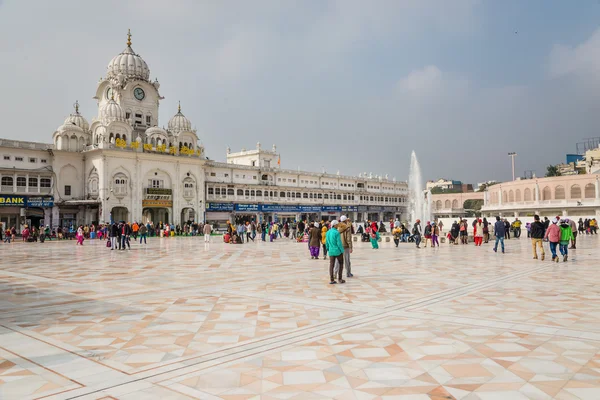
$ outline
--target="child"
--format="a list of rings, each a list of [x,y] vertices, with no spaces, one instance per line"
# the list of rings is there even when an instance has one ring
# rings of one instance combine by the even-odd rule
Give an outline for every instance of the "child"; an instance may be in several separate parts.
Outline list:
[[[454,238],[450,232],[448,232],[447,236],[446,236],[448,240],[449,244],[450,245],[454,244],[455,241]]]

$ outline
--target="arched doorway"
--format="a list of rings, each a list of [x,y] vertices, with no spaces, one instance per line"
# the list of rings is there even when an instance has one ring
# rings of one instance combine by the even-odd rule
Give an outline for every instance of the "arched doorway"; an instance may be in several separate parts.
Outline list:
[[[128,218],[129,212],[127,208],[125,207],[113,207],[111,214],[112,222],[114,222],[123,221],[128,222]]]
[[[143,209],[142,214],[142,223],[152,223],[156,225],[161,222],[166,223],[171,223],[170,217],[170,213],[169,209],[165,208],[155,207],[148,207]]]
[[[181,212],[181,223],[182,225],[188,222],[192,222],[196,221],[195,216],[195,210],[190,207],[186,207],[188,208],[183,208]]]

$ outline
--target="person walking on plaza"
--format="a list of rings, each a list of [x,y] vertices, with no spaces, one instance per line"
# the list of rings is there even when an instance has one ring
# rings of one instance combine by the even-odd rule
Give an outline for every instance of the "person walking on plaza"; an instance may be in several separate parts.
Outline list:
[[[338,281],[341,285],[346,281],[342,279],[344,264],[344,259],[343,255],[344,251],[343,245],[340,233],[336,227],[339,221],[333,220],[331,223],[331,229],[327,232],[326,239],[326,243],[330,258],[329,272],[330,278],[330,284],[336,284],[334,272],[336,261],[339,263],[338,274]]]
[[[438,228],[439,228],[439,232],[438,236],[442,235],[443,233],[443,228],[444,226],[443,221],[440,220],[437,224]],[[438,246],[439,248],[439,243]]]
[[[431,222],[429,221],[428,220],[424,229],[424,234],[425,242],[424,247],[426,248],[429,242],[430,244],[432,240],[432,231]]]
[[[466,220],[462,220],[460,223],[460,234],[461,244],[468,244],[468,224]]]
[[[311,227],[309,231],[309,247],[311,259],[319,259],[319,252],[321,244],[321,232],[319,228],[313,223],[311,223]]]
[[[474,235],[473,233],[475,246],[480,246],[482,245],[484,233],[483,232],[483,224],[481,219],[475,221],[477,221],[477,222],[474,228]]]
[[[505,225],[505,221],[502,221],[499,216],[496,216],[496,221],[494,225],[495,242],[494,249],[493,247],[494,252],[497,252],[498,244],[500,241],[502,253],[505,253],[505,249],[504,242],[506,230]]]
[[[147,239],[146,241],[147,235],[147,228],[144,224],[140,224],[138,228],[138,231],[140,242],[141,245],[143,239],[144,244],[147,244]]]
[[[568,219],[566,220],[569,225],[570,225],[572,232],[573,239],[572,237],[570,249],[576,249],[576,240],[578,233],[578,229],[577,224],[574,220],[570,219]]]
[[[552,261],[559,262],[559,259],[556,252],[560,239],[561,235],[559,226],[557,225],[559,220],[558,218],[555,218],[545,231],[544,238],[548,240],[550,249],[552,256]]]
[[[508,220],[508,219],[505,218],[504,221],[504,225],[505,239],[511,240],[510,239],[510,231],[511,225]]]
[[[585,231],[583,218],[579,218],[578,225],[578,232],[581,236]]]
[[[326,242],[326,235],[328,231],[328,226],[324,223],[322,224],[321,233],[321,238],[323,249],[324,260],[328,259],[327,258],[328,252]],[[316,226],[318,230],[318,223],[315,223],[315,228]]]
[[[538,259],[537,248],[538,246],[540,249],[542,262],[545,258],[545,253],[543,245],[543,241],[545,234],[544,224],[540,220],[539,215],[534,215],[534,222],[530,226],[530,234],[532,243],[533,255],[533,259]]]
[[[83,226],[79,226],[76,233],[77,241],[76,245],[80,245],[83,246],[84,236],[84,231],[82,227]]]
[[[489,221],[488,223],[487,218],[484,217],[482,222],[483,226],[483,239],[484,243],[488,243],[489,241]]]
[[[399,244],[401,239],[402,234],[402,230],[401,227],[395,227],[393,231],[392,232],[393,238],[395,245],[395,247],[398,247]]]
[[[521,234],[521,228],[522,222],[517,218],[516,218],[512,225],[514,230],[514,237],[516,238],[520,238]]]
[[[206,243],[210,243],[210,236],[212,232],[212,225],[207,222],[206,222],[203,227],[204,241]]]
[[[560,233],[561,235],[559,245],[560,252],[563,257],[563,262],[566,262],[568,259],[568,246],[570,241],[573,240],[573,235],[571,227],[568,222],[568,218],[560,221]]]
[[[353,277],[351,269],[351,263],[350,256],[353,251],[352,234],[352,224],[350,220],[344,215],[340,216],[340,221],[337,226],[337,230],[339,231],[341,237],[343,248],[343,255],[344,263],[346,267],[347,277]],[[336,262],[334,272],[338,270],[340,264]]]
[[[451,241],[454,245],[458,245],[458,239],[460,232],[460,226],[457,221],[454,221],[454,222],[451,227],[449,234],[451,235],[452,239],[452,241]]]
[[[416,247],[416,248],[420,248],[422,229],[421,231],[420,219],[417,219],[413,227],[413,231],[412,232]]]
[[[431,233],[432,247],[435,247],[437,244],[437,247],[439,247],[439,243],[438,238],[440,234],[440,228],[439,228],[437,223],[435,222],[432,224]]]
[[[110,229],[111,250],[117,249],[120,244],[119,237],[119,228],[116,222],[110,226]]]
[[[372,247],[372,249],[377,249],[379,248],[378,244],[379,234],[379,229],[376,222],[374,222],[370,225],[369,229],[370,231],[369,236]]]

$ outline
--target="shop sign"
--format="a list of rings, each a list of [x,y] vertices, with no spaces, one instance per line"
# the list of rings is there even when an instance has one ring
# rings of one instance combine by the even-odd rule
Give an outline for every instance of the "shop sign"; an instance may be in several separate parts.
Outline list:
[[[4,195],[0,195],[0,206],[11,206],[24,207],[26,204],[26,196],[20,196]]]
[[[207,211],[233,211],[234,207],[233,203],[207,203],[206,207]]]
[[[265,204],[260,206],[260,207],[263,212],[300,212],[300,206],[296,205],[285,205],[269,204]]]
[[[359,207],[357,206],[342,206],[342,212],[357,212],[359,211]]]
[[[27,200],[27,207],[31,207],[44,208],[53,207],[54,205],[54,201],[53,197],[28,197]]]
[[[260,210],[260,206],[257,204],[235,204],[235,208],[234,206],[235,211],[240,212],[257,212]]]
[[[358,212],[366,212],[368,211],[368,207],[366,206],[358,206]]]
[[[146,194],[151,195],[172,195],[172,189],[164,188],[147,188],[146,190]]]
[[[338,206],[323,206],[322,209],[323,212],[338,212],[342,211],[342,207]]]
[[[152,207],[167,208],[171,208],[173,203],[172,200],[142,200],[142,206],[145,207]]]

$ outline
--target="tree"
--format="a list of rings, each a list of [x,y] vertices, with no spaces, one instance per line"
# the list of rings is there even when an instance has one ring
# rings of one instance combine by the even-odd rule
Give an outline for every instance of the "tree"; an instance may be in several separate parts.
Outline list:
[[[480,199],[468,199],[463,203],[463,207],[468,217],[476,217],[481,215],[481,209],[484,203],[484,200]]]
[[[547,171],[545,175],[547,177],[561,176],[562,175],[557,165],[551,165],[547,166]]]
[[[488,188],[498,183],[499,182],[491,182],[489,183],[484,183],[479,186],[477,191],[479,192],[483,192]]]

